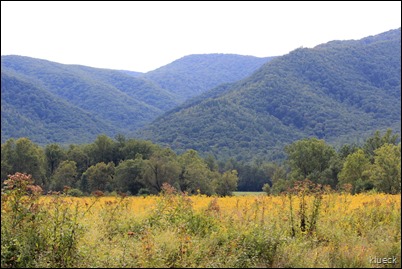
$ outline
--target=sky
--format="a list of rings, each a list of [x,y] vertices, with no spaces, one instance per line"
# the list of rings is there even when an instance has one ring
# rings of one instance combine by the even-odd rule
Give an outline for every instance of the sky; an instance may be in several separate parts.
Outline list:
[[[43,59],[64,64],[76,64],[102,68],[147,72],[168,64],[182,57],[193,54],[226,53],[263,57],[284,55],[295,49],[302,47],[310,48],[333,40],[343,40],[358,39],[401,27],[401,1],[344,1],[336,2],[328,1],[318,2],[232,1],[187,1],[170,2],[136,1],[76,1],[72,2],[58,1],[1,1],[1,55],[20,55]]]

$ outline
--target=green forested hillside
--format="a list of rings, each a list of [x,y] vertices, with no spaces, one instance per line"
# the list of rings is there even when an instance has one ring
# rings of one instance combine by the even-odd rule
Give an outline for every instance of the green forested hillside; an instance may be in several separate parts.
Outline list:
[[[147,73],[143,76],[159,84],[162,88],[167,89],[171,92],[177,95],[180,101],[196,96],[223,83],[235,82],[251,74],[265,63],[272,59],[273,57],[260,58],[252,56],[247,56],[231,54],[196,54],[183,57],[167,65]]]
[[[56,99],[84,111],[91,118],[102,122],[97,126],[98,133],[109,133],[112,129],[114,134],[120,132],[129,134],[176,104],[172,95],[148,81],[131,76],[118,71],[99,69],[82,66],[60,64],[48,61],[18,56],[1,56],[2,73],[8,72],[18,79],[23,80],[51,95]],[[58,141],[63,142],[75,140],[69,133],[71,126],[65,125],[61,122],[55,121],[48,133],[60,132],[60,137],[47,136],[45,140],[34,141],[42,143]],[[7,126],[2,125],[2,131],[12,137],[18,137],[16,133],[11,132],[5,127],[20,128],[17,126]],[[2,96],[2,102],[21,110],[19,103],[15,103],[13,98],[4,101]],[[79,127],[82,137],[87,137],[90,132],[84,123]],[[15,92],[11,83],[9,87],[2,87],[2,95]],[[34,109],[41,104],[39,99],[33,99],[28,103]],[[32,119],[30,113],[23,116],[40,126],[42,122],[38,119]],[[61,108],[54,103],[52,109],[46,109],[47,113],[55,113]],[[21,98],[25,100],[24,91],[20,91]],[[76,136],[76,142],[82,141],[81,136]],[[6,115],[2,116],[2,122],[8,120]],[[2,135],[2,141],[8,137]],[[34,133],[27,133],[30,138]],[[45,117],[52,118],[46,113]],[[111,126],[106,129],[102,126]]]
[[[101,131],[109,134],[113,134],[113,127],[104,123],[101,119],[87,112],[64,101],[40,87],[21,79],[9,72],[1,70],[1,136],[2,142],[8,137],[29,137],[35,141],[51,141],[67,143],[81,143],[93,140]]]
[[[93,68],[79,65],[66,65],[44,60],[20,56],[1,56],[2,81],[3,73],[12,74],[14,80],[25,82],[18,85],[19,89],[14,89],[15,83],[2,83],[2,115],[1,119],[2,131],[1,141],[26,136],[39,143],[79,143],[93,139],[94,135],[103,133],[113,136],[120,133],[130,136],[137,130],[157,117],[187,99],[191,95],[182,90],[173,90],[183,88],[183,83],[187,85],[187,90],[194,88],[198,92],[207,90],[208,86],[215,87],[222,81],[227,82],[241,79],[262,65],[267,59],[249,56],[227,55],[222,55],[214,57],[210,55],[197,55],[184,57],[192,60],[178,60],[149,76],[140,72]],[[168,74],[169,78],[168,88],[161,88],[159,81]],[[31,90],[41,92],[32,99],[28,91],[23,90],[27,82]],[[34,113],[29,112],[40,110],[43,116],[39,117]],[[53,115],[63,115],[65,121],[61,121]],[[4,75],[4,80],[9,81],[9,75]],[[158,82],[151,81],[153,77],[159,78]],[[81,119],[77,120],[77,115],[82,114]],[[66,120],[76,124],[66,124]],[[93,127],[90,122],[97,122]],[[13,97],[17,91],[19,96]],[[11,98],[3,98],[3,94]],[[208,66],[215,67],[208,70]],[[70,116],[67,111],[72,111]],[[187,69],[187,73],[182,72]]]
[[[311,49],[299,48],[284,56],[273,59],[248,78],[233,84],[218,87],[200,97],[188,102],[159,118],[140,133],[143,138],[151,139],[155,142],[166,144],[179,151],[183,151],[190,148],[222,158],[234,157],[238,159],[263,158],[279,158],[284,145],[299,138],[314,136],[332,143],[357,142],[361,141],[378,129],[384,130],[390,128],[400,134],[401,127],[401,33],[399,29],[356,41],[342,41],[330,42]]]

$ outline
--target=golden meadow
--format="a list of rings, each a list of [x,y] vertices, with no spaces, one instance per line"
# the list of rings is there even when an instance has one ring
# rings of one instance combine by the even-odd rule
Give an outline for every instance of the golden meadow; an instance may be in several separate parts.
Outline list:
[[[3,190],[2,195],[1,233],[2,237],[1,266],[6,267],[206,267],[351,267],[389,267],[400,268],[401,248],[401,195],[373,193],[353,195],[345,193],[302,191],[275,196],[258,195],[223,197],[209,197],[202,195],[189,196],[166,185],[159,196],[134,197],[116,196],[111,197],[99,196],[76,198],[59,194],[43,197],[32,185],[21,184],[16,187]]]

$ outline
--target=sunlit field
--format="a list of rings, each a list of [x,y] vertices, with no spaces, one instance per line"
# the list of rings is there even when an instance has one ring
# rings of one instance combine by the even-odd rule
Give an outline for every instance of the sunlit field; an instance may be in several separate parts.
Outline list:
[[[327,192],[322,194],[306,193],[285,194],[280,196],[253,195],[225,197],[187,196],[168,186],[160,196],[134,197],[115,196],[111,197],[91,197],[77,198],[60,195],[46,196],[20,196],[12,192],[2,195],[2,242],[1,267],[192,267],[395,267],[400,267],[401,249],[401,195],[369,194],[352,195]]]

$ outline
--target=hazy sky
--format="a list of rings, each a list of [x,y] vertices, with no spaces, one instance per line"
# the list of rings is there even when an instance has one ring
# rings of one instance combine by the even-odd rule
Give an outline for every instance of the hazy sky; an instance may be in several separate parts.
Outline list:
[[[1,1],[1,55],[13,54],[34,57],[67,64],[77,64],[103,68],[118,69],[146,72],[157,68],[189,54],[230,53],[262,57],[283,55],[299,47],[313,47],[319,44],[334,40],[358,39],[401,27],[401,1],[333,2],[226,2],[209,1],[205,2],[120,2],[116,1],[110,2],[27,2]]]

